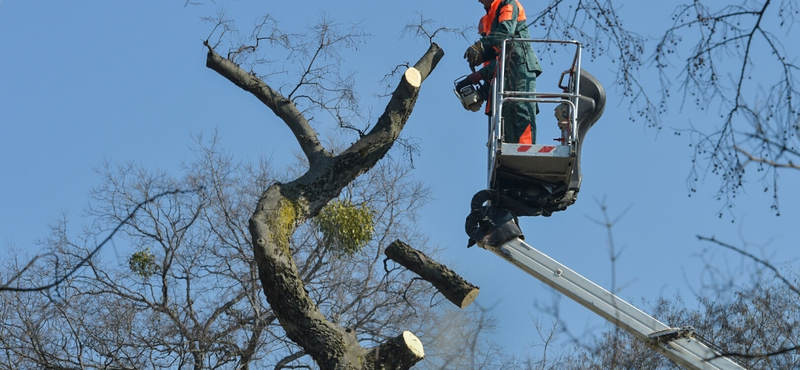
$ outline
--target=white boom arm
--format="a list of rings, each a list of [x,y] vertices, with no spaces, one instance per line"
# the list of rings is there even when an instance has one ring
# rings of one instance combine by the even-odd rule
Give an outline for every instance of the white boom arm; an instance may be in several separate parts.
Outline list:
[[[743,369],[745,368],[728,358],[722,356],[695,338],[693,327],[673,328],[664,324],[589,280],[527,244],[519,238],[515,238],[497,247],[478,244],[507,260],[534,277],[633,335],[637,338],[649,344],[652,348],[678,364],[692,370]]]

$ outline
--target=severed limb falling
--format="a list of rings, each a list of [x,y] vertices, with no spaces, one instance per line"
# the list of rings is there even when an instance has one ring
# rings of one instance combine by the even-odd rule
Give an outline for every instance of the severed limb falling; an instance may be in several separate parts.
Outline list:
[[[389,245],[384,252],[387,257],[411,271],[430,283],[451,302],[460,308],[464,308],[470,305],[475,299],[479,292],[479,288],[467,281],[444,265],[437,262],[418,250],[399,240],[396,240]]]

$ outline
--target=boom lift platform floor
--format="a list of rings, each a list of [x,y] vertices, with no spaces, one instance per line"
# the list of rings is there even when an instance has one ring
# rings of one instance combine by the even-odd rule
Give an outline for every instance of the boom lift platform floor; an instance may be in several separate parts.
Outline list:
[[[499,156],[497,169],[498,177],[505,178],[535,179],[538,183],[549,183],[556,184],[569,182],[575,158],[570,155],[570,148],[566,145],[536,145],[524,144],[502,143],[499,150],[503,155]]]

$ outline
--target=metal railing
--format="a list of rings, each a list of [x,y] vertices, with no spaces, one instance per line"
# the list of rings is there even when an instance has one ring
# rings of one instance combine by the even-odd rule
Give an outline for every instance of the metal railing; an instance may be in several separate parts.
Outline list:
[[[504,103],[523,103],[528,102],[558,104],[568,104],[570,114],[567,129],[562,129],[560,141],[563,145],[568,145],[570,155],[575,156],[578,148],[577,125],[577,115],[579,102],[581,59],[582,46],[580,42],[573,40],[532,39],[506,39],[502,43],[496,78],[492,81],[491,92],[491,112],[489,128],[489,158],[488,179],[490,188],[495,173],[496,157],[503,139],[502,114]],[[512,42],[529,43],[534,44],[538,43],[549,44],[575,45],[575,52],[571,64],[567,70],[562,73],[559,83],[560,92],[510,91],[505,91],[506,61],[506,50]],[[564,77],[568,78],[564,86]]]

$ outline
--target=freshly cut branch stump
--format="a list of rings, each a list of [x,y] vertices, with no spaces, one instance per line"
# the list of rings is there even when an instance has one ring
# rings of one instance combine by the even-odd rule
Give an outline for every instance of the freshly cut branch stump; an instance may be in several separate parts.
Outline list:
[[[422,78],[420,72],[415,67],[410,67],[405,71],[404,75],[405,79],[412,87],[417,88],[421,87]]]
[[[475,299],[479,292],[479,288],[465,280],[456,273],[400,240],[396,240],[389,245],[385,251],[387,257],[411,271],[430,283],[451,302],[460,308],[464,308],[470,305]]]
[[[422,343],[414,334],[408,331],[404,331],[401,335],[390,339],[386,341],[379,346],[372,349],[372,353],[368,355],[367,361],[372,360],[376,364],[375,368],[386,369],[409,369],[424,358],[425,355]]]

